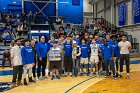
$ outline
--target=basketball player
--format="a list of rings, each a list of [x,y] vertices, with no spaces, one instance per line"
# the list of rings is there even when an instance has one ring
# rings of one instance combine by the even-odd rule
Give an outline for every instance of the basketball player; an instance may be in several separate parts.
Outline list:
[[[112,46],[114,53],[113,60],[116,64],[116,77],[118,77],[118,62],[120,55],[120,50],[118,46],[117,37],[118,36],[114,35],[112,37],[112,41],[110,41],[110,45]]]
[[[26,76],[28,70],[29,72],[28,71],[29,76],[29,82],[36,82],[32,80],[32,68],[34,67],[35,63],[34,59],[34,55],[32,47],[30,45],[30,40],[26,39],[25,41],[25,45],[21,50],[22,62],[23,62],[24,76],[23,74],[24,78],[24,85],[28,85],[27,81],[26,80]]]
[[[126,36],[124,35],[122,35],[122,41],[118,43],[120,44],[118,44],[120,51],[120,77],[119,75],[120,79],[122,77],[123,67],[124,60],[125,60],[126,66],[126,70],[127,74],[126,79],[130,79],[130,73],[129,75],[130,71],[130,67],[129,69],[130,64],[130,60],[129,53],[132,47],[130,42],[128,41],[127,40]]]
[[[64,50],[65,50],[64,54],[64,58],[65,70],[65,76],[67,76],[68,75],[68,71],[70,76],[72,76],[72,67],[73,69],[72,65],[73,67],[72,60],[72,42],[70,37],[67,37],[66,42],[64,44]]]
[[[93,66],[92,68],[93,64],[92,66],[93,63],[95,65],[96,77],[99,77],[98,66],[99,60],[99,56],[98,56],[100,49],[99,51],[100,47],[99,49],[99,44],[96,44],[96,43],[95,39],[92,39],[92,43],[90,44],[91,52],[90,60],[91,64],[91,72],[90,76],[93,76]]]
[[[83,38],[82,40],[81,38],[81,43],[83,44],[80,45],[81,53],[81,61],[80,59],[81,71],[80,76],[82,76],[84,72],[83,68],[85,63],[86,65],[86,75],[89,76],[88,67],[88,59],[90,48],[88,44],[86,44],[86,40]]]

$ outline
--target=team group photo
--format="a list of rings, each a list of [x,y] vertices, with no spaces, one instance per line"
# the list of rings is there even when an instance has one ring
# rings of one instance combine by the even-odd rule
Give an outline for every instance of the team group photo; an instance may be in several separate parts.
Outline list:
[[[1,0],[0,3],[0,72],[0,92],[7,93],[34,93],[40,93],[38,92],[47,93],[140,93],[139,87],[140,75],[140,57],[139,46],[140,38],[139,40],[140,7],[140,0],[6,0],[8,1]]]

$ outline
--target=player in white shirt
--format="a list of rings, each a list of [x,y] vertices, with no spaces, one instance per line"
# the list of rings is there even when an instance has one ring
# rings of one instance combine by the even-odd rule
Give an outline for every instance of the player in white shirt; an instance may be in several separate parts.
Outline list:
[[[120,51],[120,77],[119,75],[120,79],[122,77],[123,67],[123,62],[125,61],[126,66],[126,70],[127,74],[126,79],[130,79],[130,74],[129,76],[130,70],[130,60],[129,53],[132,47],[130,42],[126,40],[128,39],[126,37],[124,34],[122,37],[122,41],[118,43],[120,44],[118,44]]]
[[[90,60],[91,64],[91,72],[90,76],[93,76],[93,63],[95,66],[96,76],[99,77],[98,67],[99,59],[99,55],[98,57],[99,51],[99,44],[96,43],[95,39],[92,39],[92,43],[90,44],[91,52]]]

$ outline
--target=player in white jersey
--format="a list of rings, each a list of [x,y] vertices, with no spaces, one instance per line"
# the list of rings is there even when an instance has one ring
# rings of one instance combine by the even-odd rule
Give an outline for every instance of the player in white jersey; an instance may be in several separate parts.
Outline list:
[[[96,43],[95,39],[92,39],[92,43],[90,44],[91,52],[90,63],[91,61],[91,72],[90,76],[93,76],[93,63],[95,66],[96,76],[99,77],[98,68],[99,58],[98,53],[99,55],[99,44]]]

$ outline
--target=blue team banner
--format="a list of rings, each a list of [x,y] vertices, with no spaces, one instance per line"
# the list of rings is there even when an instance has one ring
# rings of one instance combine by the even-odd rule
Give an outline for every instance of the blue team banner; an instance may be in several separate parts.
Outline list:
[[[72,0],[72,5],[80,6],[80,0]]]
[[[135,24],[138,23],[140,23],[140,0],[132,0],[132,7],[133,15],[133,19]]]
[[[126,23],[126,12],[127,6],[125,2],[121,3],[118,5],[118,18],[119,26],[124,26]]]

